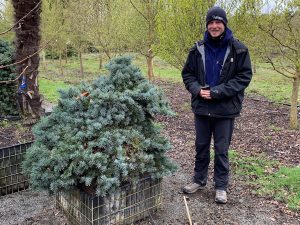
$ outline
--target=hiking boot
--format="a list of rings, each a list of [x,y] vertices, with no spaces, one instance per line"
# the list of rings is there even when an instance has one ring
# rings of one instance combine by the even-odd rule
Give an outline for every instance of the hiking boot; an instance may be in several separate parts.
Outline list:
[[[195,193],[198,190],[204,189],[205,185],[196,183],[194,182],[191,183],[183,187],[182,191],[189,194]]]
[[[216,190],[215,201],[216,203],[220,203],[224,204],[227,203],[227,195],[225,190]]]

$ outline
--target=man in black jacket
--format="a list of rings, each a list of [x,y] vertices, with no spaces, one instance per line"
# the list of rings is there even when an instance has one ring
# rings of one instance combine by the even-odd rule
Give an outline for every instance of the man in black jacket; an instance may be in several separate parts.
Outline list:
[[[213,135],[215,156],[214,163],[214,183],[216,192],[215,199],[217,203],[227,203],[227,196],[226,192],[228,184],[229,167],[228,152],[234,126],[234,118],[240,115],[245,88],[249,85],[252,75],[251,63],[249,53],[247,47],[242,43],[234,38],[232,32],[227,26],[227,20],[225,11],[222,8],[214,6],[208,10],[206,18],[206,24],[207,28],[203,40],[197,42],[190,50],[187,60],[182,71],[182,77],[186,88],[191,94],[191,104],[195,120],[196,138],[195,142],[196,150],[193,182],[183,188],[184,193],[193,193],[203,188],[207,184],[208,168],[210,161],[210,148],[211,138]]]

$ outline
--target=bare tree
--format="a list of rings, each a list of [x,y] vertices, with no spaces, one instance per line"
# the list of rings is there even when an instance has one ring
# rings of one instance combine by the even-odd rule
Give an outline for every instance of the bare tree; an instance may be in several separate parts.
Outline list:
[[[262,15],[259,19],[259,29],[266,35],[264,40],[266,41],[265,46],[265,51],[267,60],[278,73],[292,80],[291,106],[290,111],[290,127],[293,129],[297,129],[299,125],[298,122],[298,111],[297,106],[298,102],[300,79],[300,32],[299,28],[300,18],[300,11],[298,1],[285,1],[285,4],[282,4],[282,1],[276,1],[277,5],[268,15]]]
[[[147,70],[148,79],[151,80],[154,78],[153,65],[153,60],[155,56],[153,50],[153,46],[155,42],[157,39],[156,29],[157,17],[161,9],[160,0],[130,0],[130,3],[132,6],[140,16],[144,22],[145,24],[144,32],[145,30],[145,38],[141,38],[140,41],[140,48],[138,49],[140,53],[146,57],[148,72]],[[145,46],[146,47],[141,47],[141,46]]]

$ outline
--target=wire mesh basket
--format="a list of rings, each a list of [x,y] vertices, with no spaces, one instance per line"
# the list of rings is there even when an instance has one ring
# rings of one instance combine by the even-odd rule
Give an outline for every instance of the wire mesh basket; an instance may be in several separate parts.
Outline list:
[[[162,198],[162,184],[161,179],[154,180],[149,177],[140,179],[136,184],[128,184],[121,187],[114,193],[104,197],[99,197],[95,195],[84,192],[78,189],[72,190],[65,192],[59,192],[56,196],[56,206],[66,215],[71,225],[123,225],[132,224],[148,217],[158,209],[161,204]]]
[[[32,141],[27,143],[21,144],[3,148],[0,149],[0,196],[2,196],[13,193],[21,191],[27,189],[29,185],[28,177],[23,174],[22,171],[21,164],[24,158],[26,151],[32,144]]]

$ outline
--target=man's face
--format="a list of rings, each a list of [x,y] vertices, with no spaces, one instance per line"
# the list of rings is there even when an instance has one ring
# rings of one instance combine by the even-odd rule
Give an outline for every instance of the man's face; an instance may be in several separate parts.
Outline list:
[[[212,38],[216,38],[220,36],[224,31],[225,29],[225,25],[219,20],[213,20],[209,22],[207,26],[207,29]]]

